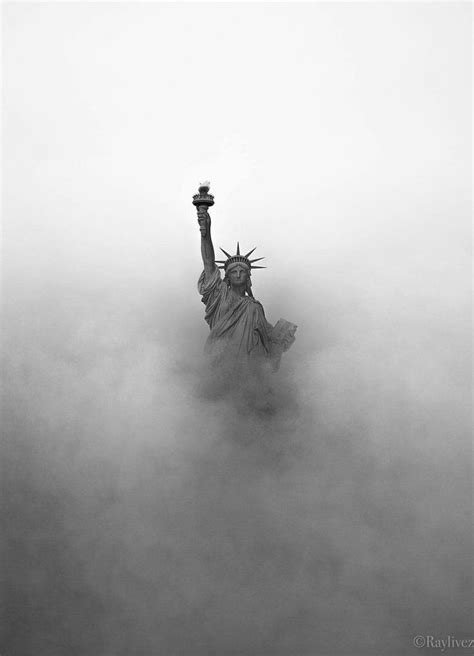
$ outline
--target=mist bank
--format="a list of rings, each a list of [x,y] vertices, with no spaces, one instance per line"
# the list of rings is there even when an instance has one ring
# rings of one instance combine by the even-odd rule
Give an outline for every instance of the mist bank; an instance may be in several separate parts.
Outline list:
[[[150,285],[62,285],[56,282],[35,296],[10,286],[4,314],[4,486],[9,570],[8,619],[5,648],[16,654],[175,654],[376,654],[411,654],[414,634],[465,635],[469,628],[471,607],[470,564],[469,362],[466,324],[437,305],[437,326],[433,327],[429,292],[424,305],[391,298],[389,317],[385,315],[386,299],[368,303],[362,292],[346,298],[341,288],[317,301],[317,313],[305,296],[292,298],[292,307],[302,307],[296,344],[284,355],[281,370],[271,381],[275,412],[252,411],[230,398],[202,396],[202,348],[206,333],[200,301],[186,306]],[[267,314],[280,311],[277,295],[264,300]],[[321,324],[321,339],[309,329]],[[330,323],[324,332],[321,315]]]

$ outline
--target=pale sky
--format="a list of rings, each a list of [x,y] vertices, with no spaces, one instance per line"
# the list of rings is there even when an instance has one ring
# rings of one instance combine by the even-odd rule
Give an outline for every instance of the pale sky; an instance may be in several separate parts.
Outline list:
[[[470,169],[470,7],[468,3],[300,3],[190,3],[7,3],[4,7],[4,93],[5,254],[7,274],[29,281],[55,277],[109,282],[121,277],[193,287],[200,268],[199,239],[191,198],[201,180],[210,179],[216,202],[212,212],[215,245],[232,250],[238,238],[246,250],[258,245],[257,255],[266,255],[268,270],[255,274],[254,291],[268,294],[270,288],[286,286],[291,275],[303,286],[351,284],[393,286],[393,276],[408,286],[423,284],[444,269],[439,284],[449,283],[468,254]]]

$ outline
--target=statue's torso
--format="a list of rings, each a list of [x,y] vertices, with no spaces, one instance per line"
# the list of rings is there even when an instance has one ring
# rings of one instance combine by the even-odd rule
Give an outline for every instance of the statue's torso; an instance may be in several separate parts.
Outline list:
[[[206,346],[207,351],[222,358],[239,359],[260,358],[268,356],[270,352],[272,327],[266,319],[262,305],[254,299],[248,296],[238,296],[221,278],[220,273],[217,269],[207,277],[203,271],[198,283],[198,288],[206,307],[206,313],[205,318],[211,330]]]

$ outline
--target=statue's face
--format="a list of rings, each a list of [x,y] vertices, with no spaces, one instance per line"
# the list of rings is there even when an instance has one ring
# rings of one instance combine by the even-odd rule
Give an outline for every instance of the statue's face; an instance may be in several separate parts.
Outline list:
[[[232,287],[239,287],[246,286],[249,278],[249,271],[247,267],[243,265],[237,264],[227,270],[227,277]]]

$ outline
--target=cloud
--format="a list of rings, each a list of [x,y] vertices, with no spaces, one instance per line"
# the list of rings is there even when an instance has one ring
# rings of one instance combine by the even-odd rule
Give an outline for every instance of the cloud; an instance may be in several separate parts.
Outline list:
[[[467,449],[465,418],[460,413],[467,389],[448,378],[446,357],[426,349],[413,363],[411,347],[424,330],[406,332],[395,353],[383,339],[337,344],[299,356],[290,349],[273,384],[273,412],[266,412],[230,397],[202,396],[201,342],[187,342],[165,331],[167,322],[175,320],[179,310],[170,311],[150,331],[151,317],[156,318],[153,299],[132,289],[118,299],[113,289],[102,295],[69,289],[68,298],[42,299],[35,308],[35,321],[25,322],[26,306],[21,306],[9,317],[8,380],[4,408],[10,438],[5,447],[12,592],[10,649],[60,655],[67,648],[78,654],[143,652],[192,654],[225,653],[408,653],[412,634],[432,630],[434,617],[438,631],[464,630],[467,625],[466,567],[469,539],[466,519],[469,472],[459,464]],[[180,315],[187,326],[203,320],[193,309]],[[452,606],[452,598],[465,599],[465,612]],[[172,307],[162,296],[159,306]],[[390,357],[379,358],[384,346]]]

